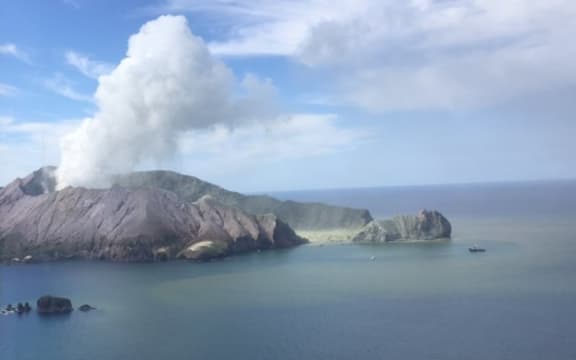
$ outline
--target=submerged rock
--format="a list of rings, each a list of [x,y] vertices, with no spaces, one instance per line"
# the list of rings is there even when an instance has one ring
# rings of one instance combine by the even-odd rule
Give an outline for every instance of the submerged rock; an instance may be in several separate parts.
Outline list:
[[[30,311],[31,310],[25,307],[27,306],[21,303],[17,303],[16,306],[15,306],[11,304],[7,304],[4,308],[0,307],[0,315],[9,315],[16,314],[20,315],[26,313]]]
[[[69,313],[73,310],[71,300],[67,298],[61,297],[57,297],[49,295],[41,296],[37,301],[37,309],[38,313],[43,314],[60,314]]]
[[[378,243],[407,240],[422,240],[449,239],[451,236],[451,224],[441,213],[435,210],[430,211],[426,210],[422,210],[416,215],[408,215],[398,216],[388,220],[374,220],[361,229],[352,239],[354,242],[365,243]]]
[[[81,305],[78,309],[79,311],[86,312],[93,310],[95,310],[95,308],[90,305],[86,304]]]

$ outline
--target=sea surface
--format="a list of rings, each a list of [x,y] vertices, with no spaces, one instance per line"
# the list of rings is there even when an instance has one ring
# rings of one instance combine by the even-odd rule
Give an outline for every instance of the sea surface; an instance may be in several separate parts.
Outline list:
[[[542,183],[462,185],[273,193],[282,198],[369,208],[376,217],[415,212],[421,208],[438,208],[453,223],[454,237],[450,243],[421,244],[304,246],[289,250],[262,252],[209,263],[118,264],[94,262],[77,262],[8,266],[0,266],[0,305],[22,301],[32,301],[45,293],[70,297],[76,307],[86,302],[99,308],[89,313],[74,312],[68,316],[40,317],[35,314],[0,316],[0,360],[21,359],[103,359],[299,359],[483,359],[576,359],[576,181]],[[483,254],[470,254],[466,248],[476,243],[488,250]]]

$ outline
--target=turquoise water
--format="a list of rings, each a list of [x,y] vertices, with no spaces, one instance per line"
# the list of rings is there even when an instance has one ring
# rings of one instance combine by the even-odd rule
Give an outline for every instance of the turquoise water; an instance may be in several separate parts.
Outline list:
[[[456,195],[448,211],[462,206],[469,210],[461,216],[451,215],[455,237],[450,243],[373,246],[342,245],[318,247],[311,246],[235,257],[217,262],[201,264],[181,262],[150,264],[70,263],[0,266],[0,304],[34,300],[45,293],[69,296],[77,306],[88,302],[99,309],[89,313],[76,312],[65,317],[0,316],[0,359],[352,359],[576,359],[576,260],[576,219],[568,206],[546,217],[536,203],[531,204],[533,210],[511,211],[508,215],[490,216],[490,211],[477,211],[475,202]],[[406,201],[390,202],[387,209],[382,205],[388,197],[373,196],[371,201],[362,200],[365,206],[381,212],[394,211],[395,204],[410,204],[412,192],[407,192]],[[477,242],[489,250],[484,254],[468,254],[467,247]],[[301,195],[312,201],[328,195],[318,192]],[[486,202],[497,208],[497,200],[484,195]],[[333,197],[330,202],[341,203],[341,198]]]

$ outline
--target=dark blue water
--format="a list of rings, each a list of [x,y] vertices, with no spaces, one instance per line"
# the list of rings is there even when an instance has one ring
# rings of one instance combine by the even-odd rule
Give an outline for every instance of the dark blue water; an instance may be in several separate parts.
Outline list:
[[[447,244],[399,244],[387,246],[308,246],[290,250],[258,253],[205,264],[179,262],[156,264],[63,263],[0,267],[0,303],[33,300],[46,293],[69,296],[75,304],[90,303],[99,309],[89,313],[76,312],[66,317],[0,316],[0,359],[360,359],[576,359],[576,260],[576,225],[574,213],[574,187],[556,183],[529,190],[508,185],[509,191],[470,186],[465,191],[460,187],[444,188],[441,196],[435,188],[396,192],[391,189],[365,189],[357,191],[301,193],[293,195],[300,200],[318,200],[371,208],[374,213],[411,212],[413,207],[437,207],[452,215],[455,239]],[[477,242],[489,250],[486,254],[471,255],[466,248]],[[423,204],[436,198],[443,203]],[[522,199],[514,207],[513,198]]]

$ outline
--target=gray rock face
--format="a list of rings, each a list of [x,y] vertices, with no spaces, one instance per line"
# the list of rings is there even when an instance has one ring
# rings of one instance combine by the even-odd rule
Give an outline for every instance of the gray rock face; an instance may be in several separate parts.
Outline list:
[[[0,259],[4,260],[16,257],[30,256],[37,260],[78,259],[99,259],[117,261],[146,261],[158,259],[172,259],[195,243],[208,240],[227,244],[225,255],[253,250],[290,247],[307,242],[274,215],[255,216],[221,204],[207,195],[192,203],[182,200],[173,192],[152,188],[126,188],[118,186],[103,190],[99,189],[69,188],[55,192],[49,179],[51,170],[42,169],[23,179],[17,179],[0,191]]]
[[[37,300],[37,309],[38,313],[43,314],[62,314],[69,313],[73,310],[71,301],[67,298],[50,296],[51,295],[45,295]]]
[[[398,216],[390,220],[374,220],[361,229],[353,238],[353,242],[366,243],[379,243],[406,240],[424,240],[447,239],[451,237],[451,225],[447,219],[440,213],[434,210],[432,211],[422,210],[416,215],[408,215]]]
[[[291,201],[281,201],[265,195],[245,195],[227,190],[194,177],[166,171],[151,171],[147,172],[139,172],[118,176],[115,180],[115,184],[126,187],[147,187],[163,189],[174,192],[181,198],[192,203],[205,195],[210,195],[219,202],[230,207],[238,208],[248,213],[258,215],[272,213],[296,230],[317,230],[324,229],[359,228],[371,221],[372,217],[368,210],[347,208],[315,203],[302,203]]]

